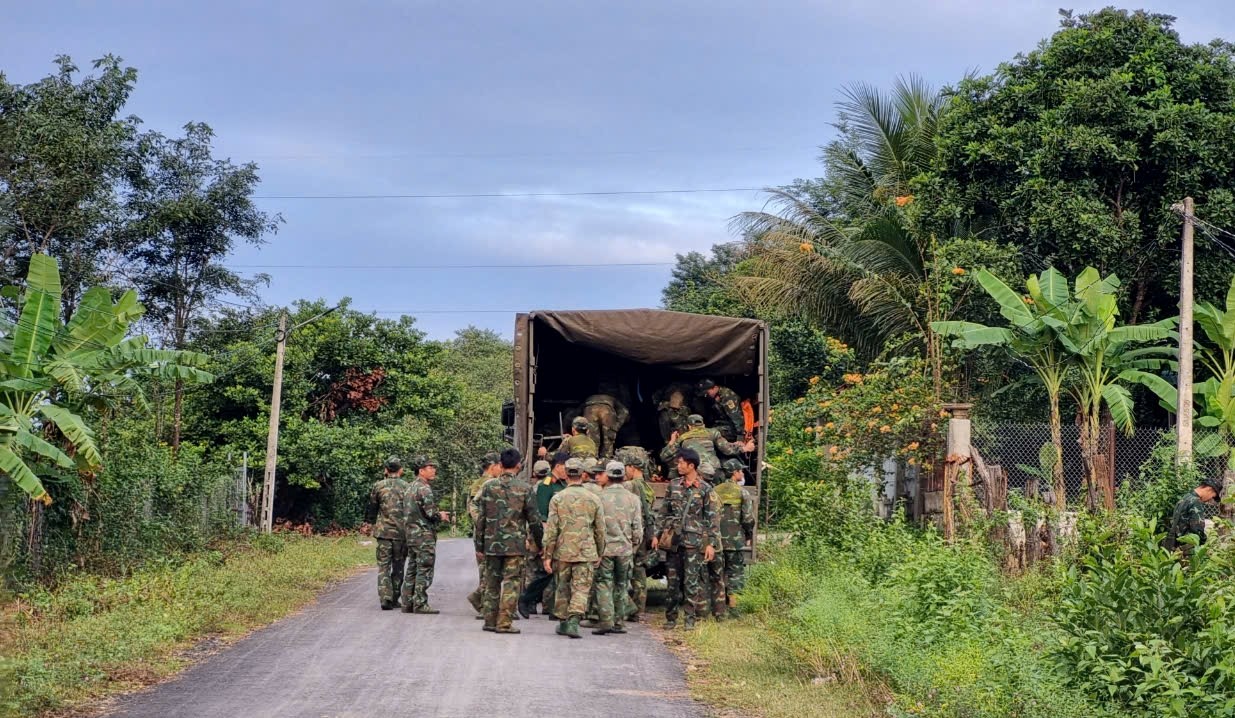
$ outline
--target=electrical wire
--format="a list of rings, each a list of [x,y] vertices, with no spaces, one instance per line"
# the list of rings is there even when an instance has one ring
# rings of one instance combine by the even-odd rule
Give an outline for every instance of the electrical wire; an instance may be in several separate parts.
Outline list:
[[[345,200],[410,199],[454,199],[477,198],[527,198],[550,197],[615,196],[644,195],[675,195],[713,193],[760,192],[766,188],[748,187],[739,188],[703,188],[681,189],[595,191],[560,192],[513,192],[509,193],[495,192],[488,193],[362,194],[346,195],[340,194],[300,195],[253,195],[253,199],[272,200]]]

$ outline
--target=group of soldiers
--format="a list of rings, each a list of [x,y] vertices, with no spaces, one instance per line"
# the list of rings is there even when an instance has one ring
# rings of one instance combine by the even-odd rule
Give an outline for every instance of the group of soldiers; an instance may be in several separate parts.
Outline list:
[[[437,462],[426,457],[417,457],[412,466],[415,475],[411,481],[404,480],[404,469],[401,458],[390,456],[384,464],[384,476],[371,490],[366,511],[366,521],[371,524],[371,534],[377,543],[378,583],[379,600],[382,610],[391,610],[401,605],[404,613],[433,614],[440,613],[428,604],[427,591],[433,581],[436,552],[437,528],[451,519],[449,513],[438,510],[430,483],[437,477]]]

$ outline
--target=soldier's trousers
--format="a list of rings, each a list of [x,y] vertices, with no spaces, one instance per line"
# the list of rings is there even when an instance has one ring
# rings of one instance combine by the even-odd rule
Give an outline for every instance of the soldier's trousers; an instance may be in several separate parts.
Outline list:
[[[647,594],[647,567],[648,553],[642,550],[634,556],[629,585],[630,604],[628,608],[627,617],[637,612],[641,613],[646,610]]]
[[[406,570],[402,587],[402,601],[404,606],[410,605],[415,608],[428,606],[427,591],[433,582],[436,550],[435,537],[408,544]]]
[[[723,554],[726,592],[726,597],[740,593],[744,585],[745,571],[745,552],[741,550],[725,550]]]
[[[406,543],[401,539],[376,539],[376,555],[378,567],[378,586],[379,600],[384,603],[393,603],[399,597],[404,580],[405,564],[407,556]]]
[[[595,575],[594,585],[596,589],[598,623],[604,627],[623,624],[630,610],[628,590],[633,560],[631,556],[604,557]]]
[[[707,564],[708,583],[707,590],[710,606],[714,615],[725,615],[727,605],[727,589],[725,577],[725,560],[723,552],[717,552],[713,561]]]
[[[557,590],[554,614],[561,619],[581,619],[587,611],[589,598],[594,576],[594,570],[592,562],[559,562],[554,563],[554,573],[556,577]]]
[[[523,592],[520,597],[520,601],[527,605],[534,606],[540,603],[544,603],[546,609],[552,613],[555,598],[550,594],[551,598],[545,599],[546,592],[553,580],[553,575],[544,570],[542,557],[538,555],[534,557],[529,557],[529,576]]]
[[[484,613],[486,625],[501,628],[511,627],[519,595],[519,589],[525,557],[520,555],[514,556],[486,556],[486,583],[484,593]]]
[[[666,617],[667,621],[677,621],[679,607],[684,606],[686,617],[697,618],[707,614],[707,562],[705,561],[703,548],[681,548],[668,554],[666,562],[668,590]]]
[[[478,583],[476,589],[469,595],[467,600],[475,606],[480,606],[478,611],[483,614],[483,604],[485,588],[487,581],[488,565],[486,559],[478,559]]]
[[[588,435],[597,446],[598,457],[605,459],[612,457],[617,448],[616,443],[618,430],[616,413],[613,408],[603,404],[585,406],[583,414],[589,421]]]

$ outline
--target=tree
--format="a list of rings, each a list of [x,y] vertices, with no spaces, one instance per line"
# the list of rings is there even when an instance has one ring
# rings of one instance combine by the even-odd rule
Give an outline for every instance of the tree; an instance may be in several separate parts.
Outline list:
[[[138,150],[139,161],[130,179],[132,186],[126,208],[133,218],[125,232],[134,248],[127,255],[141,266],[132,275],[155,319],[160,322],[170,347],[184,349],[195,321],[227,294],[256,300],[255,288],[268,279],[263,275],[248,280],[222,264],[238,240],[258,246],[276,230],[283,218],[260,211],[251,198],[260,180],[254,163],[239,165],[212,157],[213,131],[203,123],[186,124],[184,138],[172,140],[153,132],[142,135]],[[184,384],[175,382],[171,445],[175,452],[180,444]]]
[[[748,248],[739,243],[713,244],[710,257],[697,251],[676,255],[676,262],[669,282],[662,291],[662,306],[668,310],[713,315],[744,317],[753,316],[752,308],[740,300],[728,285],[727,280],[749,256]]]
[[[445,343],[442,358],[443,370],[460,379],[474,392],[488,394],[501,400],[505,400],[513,396],[513,345],[493,331],[470,326],[457,331],[454,339]]]
[[[97,470],[102,462],[92,430],[74,408],[119,394],[142,398],[134,375],[144,374],[195,382],[209,381],[212,376],[201,369],[207,358],[191,352],[148,349],[146,336],[126,337],[129,328],[143,313],[135,292],[126,292],[114,303],[107,288],[92,288],[82,295],[80,306],[66,324],[60,321],[62,295],[57,262],[43,253],[31,256],[28,276],[17,323],[4,322],[0,350],[0,469],[32,498],[50,501],[47,491],[23,455],[30,455],[65,469]],[[56,443],[60,442],[75,455],[73,459]]]
[[[1088,266],[1129,279],[1131,323],[1175,313],[1179,218],[1169,208],[1184,195],[1196,196],[1211,221],[1224,225],[1235,221],[1235,153],[1235,61],[1230,43],[1182,44],[1170,16],[1109,8],[1077,16],[1065,11],[1060,30],[1034,50],[1000,66],[993,75],[960,81],[937,128],[938,168],[919,197],[930,209],[936,230],[959,221],[973,227],[989,227],[1035,262],[1052,265],[1069,275]],[[1235,267],[1225,255],[1201,252],[1197,258],[1197,285],[1200,296],[1218,296]]]
[[[1206,302],[1198,303],[1195,307],[1196,322],[1201,328],[1206,341],[1198,343],[1197,357],[1212,376],[1196,386],[1201,412],[1197,425],[1217,430],[1196,443],[1196,453],[1205,456],[1226,458],[1226,469],[1228,476],[1235,471],[1235,277],[1232,277],[1223,309]]]
[[[65,319],[72,313],[82,292],[94,276],[99,257],[122,249],[115,234],[120,218],[115,189],[122,179],[138,123],[137,118],[119,116],[136,82],[137,70],[122,65],[122,59],[109,55],[92,63],[97,75],[78,78],[79,69],[68,56],[56,57],[57,72],[29,85],[13,84],[0,72],[0,198],[0,270],[14,283],[33,254],[46,253],[60,260],[63,272],[61,292]]]

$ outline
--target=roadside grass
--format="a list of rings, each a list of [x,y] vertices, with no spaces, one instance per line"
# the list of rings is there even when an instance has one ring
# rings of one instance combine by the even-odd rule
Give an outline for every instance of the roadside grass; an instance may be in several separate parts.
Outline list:
[[[867,682],[860,676],[815,675],[808,662],[800,661],[778,641],[757,616],[718,623],[706,621],[684,639],[688,683],[693,697],[720,710],[721,716],[758,716],[762,718],[800,718],[807,716],[822,718],[862,718],[886,715],[887,687]],[[673,636],[666,639],[671,645],[679,641]]]
[[[333,538],[275,534],[225,544],[182,561],[152,565],[126,578],[110,579],[87,575],[68,578],[53,590],[35,589],[0,607],[0,718],[46,714],[76,707],[86,702],[151,684],[183,668],[212,643],[226,643],[308,604],[325,585],[373,562],[373,545],[362,545],[359,535]],[[200,651],[186,651],[205,638]]]

